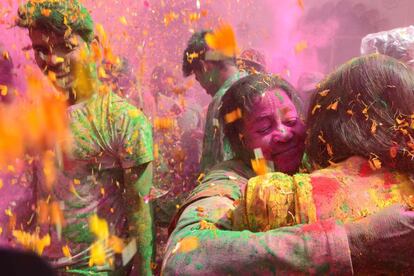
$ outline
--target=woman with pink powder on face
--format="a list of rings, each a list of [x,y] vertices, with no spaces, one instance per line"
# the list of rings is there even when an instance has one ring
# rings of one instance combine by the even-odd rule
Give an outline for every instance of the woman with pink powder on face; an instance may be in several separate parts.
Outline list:
[[[353,266],[358,268],[368,261],[362,257],[370,254],[373,259],[381,256],[376,246],[397,245],[402,248],[393,247],[395,253],[389,253],[389,262],[399,263],[399,250],[404,250],[401,241],[407,241],[407,236],[413,239],[413,232],[404,225],[414,226],[414,214],[397,207],[389,208],[365,219],[372,228],[362,228],[356,223],[338,224],[333,220],[322,220],[312,224],[283,227],[263,232],[253,232],[238,228],[232,216],[234,210],[243,198],[248,179],[255,176],[250,160],[260,157],[272,161],[275,169],[285,173],[293,173],[298,170],[304,150],[305,128],[294,104],[295,92],[287,82],[275,76],[258,74],[245,77],[233,85],[223,99],[221,114],[223,119],[228,114],[240,114],[228,117],[225,130],[233,149],[237,154],[236,158],[217,165],[204,179],[181,208],[172,225],[172,233],[169,240],[163,266],[163,274],[168,275],[198,274],[207,275],[240,274],[244,275],[293,274],[329,274],[348,275],[353,273]],[[370,244],[365,247],[358,243],[362,236],[369,238]],[[257,147],[261,149],[261,156],[255,156],[253,152]],[[401,231],[406,231],[404,236],[400,236]]]

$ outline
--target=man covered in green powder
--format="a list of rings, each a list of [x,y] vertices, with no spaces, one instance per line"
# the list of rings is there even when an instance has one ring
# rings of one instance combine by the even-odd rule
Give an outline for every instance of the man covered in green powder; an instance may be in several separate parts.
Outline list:
[[[204,131],[203,146],[200,163],[200,168],[201,172],[206,173],[215,165],[223,161],[232,159],[234,155],[227,138],[224,136],[223,127],[219,122],[219,113],[222,102],[222,98],[234,82],[247,75],[247,73],[239,70],[236,64],[236,59],[233,57],[226,56],[210,48],[207,44],[205,36],[213,32],[204,30],[194,33],[188,41],[187,47],[184,51],[182,68],[183,74],[187,77],[194,74],[196,79],[199,83],[212,98],[212,102],[208,106]]]
[[[153,150],[151,126],[144,114],[101,84],[96,73],[96,59],[92,58],[96,44],[93,21],[87,10],[76,0],[29,1],[18,9],[17,25],[28,29],[36,61],[41,70],[52,80],[56,88],[67,96],[69,106],[70,127],[72,142],[71,154],[57,160],[58,171],[53,189],[49,190],[44,187],[46,179],[44,170],[37,170],[37,197],[45,199],[52,198],[61,204],[65,221],[61,228],[53,226],[46,227],[51,237],[51,245],[46,248],[44,255],[61,274],[71,273],[84,274],[151,275],[151,263],[154,251],[153,245],[154,239],[151,205],[145,202],[152,185],[152,170]],[[110,234],[122,239],[124,246],[117,252],[111,248],[104,248],[104,253],[111,261],[102,264],[102,260],[94,260],[93,255],[101,252],[94,252],[93,244],[95,237],[89,232],[88,220],[95,215],[106,220]],[[59,151],[54,154],[59,157]]]

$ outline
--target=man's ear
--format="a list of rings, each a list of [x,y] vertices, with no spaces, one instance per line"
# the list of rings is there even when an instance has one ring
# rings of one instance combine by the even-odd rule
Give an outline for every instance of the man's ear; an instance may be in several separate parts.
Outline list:
[[[100,47],[101,49],[102,45],[100,41],[98,36],[94,36],[94,37],[91,42],[91,44],[90,42],[91,47]]]
[[[104,48],[101,42],[100,41],[98,36],[95,36],[92,41],[91,41],[89,45],[89,49],[91,49],[95,60],[102,61],[103,58]]]

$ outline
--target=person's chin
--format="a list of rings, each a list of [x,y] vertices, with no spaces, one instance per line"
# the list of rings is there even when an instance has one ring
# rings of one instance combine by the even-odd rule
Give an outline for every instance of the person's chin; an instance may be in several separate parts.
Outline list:
[[[293,174],[299,171],[299,170],[301,159],[299,152],[297,153],[288,155],[284,156],[285,155],[275,156],[273,160],[275,167],[275,171],[283,172],[284,173],[289,174]]]
[[[293,162],[290,164],[286,164],[286,163],[278,167],[276,165],[275,171],[280,172],[291,175],[297,173],[299,170],[299,163],[293,163]]]

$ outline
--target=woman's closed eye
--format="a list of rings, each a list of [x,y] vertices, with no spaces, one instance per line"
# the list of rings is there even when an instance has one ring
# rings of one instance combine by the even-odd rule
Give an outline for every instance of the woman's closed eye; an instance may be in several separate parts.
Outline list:
[[[298,120],[298,118],[290,118],[286,120],[282,123],[285,125],[289,127],[291,127],[295,126]]]
[[[265,134],[266,133],[271,129],[271,124],[269,123],[265,123],[267,124],[263,124],[259,125],[256,132],[261,134]]]

